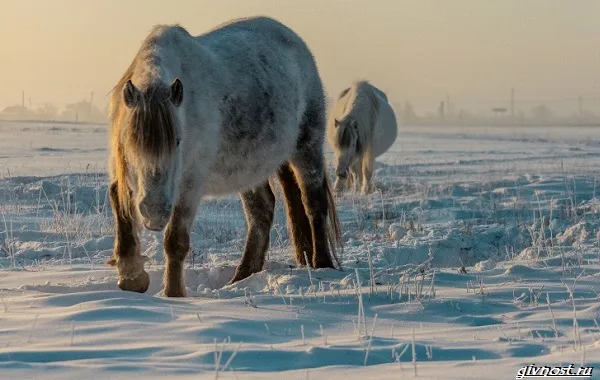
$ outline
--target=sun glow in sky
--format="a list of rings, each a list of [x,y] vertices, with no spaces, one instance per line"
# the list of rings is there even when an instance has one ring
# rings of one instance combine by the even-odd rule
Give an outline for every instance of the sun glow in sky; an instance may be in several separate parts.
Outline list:
[[[328,94],[335,95],[356,78],[367,78],[388,93],[391,101],[409,100],[421,107],[433,107],[448,94],[454,101],[476,108],[509,96],[511,87],[515,87],[518,97],[526,99],[552,99],[577,97],[600,98],[600,0],[375,0],[368,2],[361,0],[244,1],[228,0],[0,0],[0,109],[20,102],[22,89],[35,105],[50,101],[60,106],[89,97],[93,90],[96,104],[103,106],[107,103],[107,94],[128,65],[142,40],[154,24],[178,22],[193,34],[200,34],[216,25],[233,18],[260,15],[275,17],[292,28],[303,37],[315,54]]]

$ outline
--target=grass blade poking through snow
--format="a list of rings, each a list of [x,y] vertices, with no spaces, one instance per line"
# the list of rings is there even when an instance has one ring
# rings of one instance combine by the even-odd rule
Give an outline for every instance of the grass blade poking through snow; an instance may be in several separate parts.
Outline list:
[[[414,376],[417,377],[417,361],[415,343],[414,328],[412,328],[412,360],[414,372]]]
[[[308,257],[305,251],[304,250],[303,254],[305,258],[306,265],[309,277],[310,285],[311,283],[311,288],[313,291],[314,294],[315,290],[313,281],[312,276],[312,275],[309,263]]]
[[[369,341],[365,355],[364,364],[362,365],[366,366],[370,350],[372,344],[373,336],[377,320],[378,314],[375,314],[371,331],[369,339]]]
[[[360,338],[360,326],[362,322],[363,327],[363,331],[367,334],[366,322],[365,317],[364,310],[364,306],[362,294],[362,287],[360,279],[358,272],[358,268],[355,268],[355,274],[357,282],[358,307],[358,334]]]
[[[375,291],[375,278],[372,260],[371,252],[370,247],[367,248],[368,258],[369,269],[370,279],[370,296],[372,296]]]
[[[237,354],[239,350],[243,344],[243,342],[240,342],[236,348],[234,350],[231,355],[223,366],[221,372],[225,372],[229,367],[231,363]]]
[[[553,326],[553,330],[556,338],[558,338],[558,332],[554,315],[553,311],[552,311],[550,298],[548,293],[546,293],[546,298],[549,310],[551,315]]]

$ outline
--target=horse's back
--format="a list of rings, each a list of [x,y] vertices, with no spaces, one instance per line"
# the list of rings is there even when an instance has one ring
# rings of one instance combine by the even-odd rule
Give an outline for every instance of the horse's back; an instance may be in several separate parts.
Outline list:
[[[216,26],[200,36],[206,36],[218,32],[225,32],[237,30],[256,31],[262,33],[266,31],[278,31],[297,36],[297,35],[293,30],[277,20],[266,16],[252,16],[254,17],[249,17],[233,19]]]
[[[197,41],[202,45],[209,48],[212,54],[219,59],[224,70],[231,79],[229,85],[234,87],[239,94],[246,86],[248,94],[265,91],[274,96],[282,95],[294,104],[281,104],[279,108],[283,109],[303,103],[304,98],[314,96],[324,99],[322,84],[312,52],[302,38],[294,31],[277,20],[267,17],[261,16],[232,20],[196,37]]]
[[[276,20],[265,17],[257,17],[245,19],[234,20],[197,37],[199,44],[210,50],[219,61],[224,79],[219,82],[224,96],[220,104],[221,123],[220,142],[216,162],[211,171],[207,187],[208,193],[221,194],[248,188],[261,183],[296,153],[301,136],[320,135],[325,126],[318,122],[318,112],[324,113],[324,94],[316,63],[308,47],[296,33]],[[317,121],[311,124],[302,122],[308,119]]]
[[[291,50],[309,56],[312,60],[312,55],[307,45],[304,41],[297,33],[287,26],[276,20],[265,16],[235,19],[220,25],[207,32],[196,37],[199,42],[212,46],[217,51],[234,49],[248,51],[248,49],[259,49],[265,45],[274,51]]]

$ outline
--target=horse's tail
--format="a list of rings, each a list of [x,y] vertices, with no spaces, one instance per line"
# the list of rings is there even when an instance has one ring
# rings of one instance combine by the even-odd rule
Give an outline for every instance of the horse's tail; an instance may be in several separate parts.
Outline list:
[[[327,173],[324,175],[324,185],[327,196],[328,210],[328,220],[326,233],[328,241],[329,249],[333,258],[337,262],[338,269],[342,270],[342,266],[337,254],[337,246],[339,246],[342,254],[343,252],[343,243],[340,225],[336,208],[333,194],[331,190],[330,182]]]

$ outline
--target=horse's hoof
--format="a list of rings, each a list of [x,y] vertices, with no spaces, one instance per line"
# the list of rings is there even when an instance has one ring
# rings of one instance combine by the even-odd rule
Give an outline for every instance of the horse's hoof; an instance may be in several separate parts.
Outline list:
[[[165,288],[163,291],[163,295],[167,297],[186,297],[186,291],[184,287],[184,289],[180,289],[176,288],[175,289]]]
[[[120,289],[125,291],[129,291],[141,293],[145,293],[148,290],[150,281],[149,276],[147,272],[143,271],[138,277],[134,279],[130,279],[120,278],[117,284]]]
[[[248,276],[244,277],[235,275],[227,284],[227,286],[232,285],[241,280],[242,280]]]
[[[314,269],[335,269],[335,267],[333,264],[332,260],[329,258],[315,262]]]
[[[239,271],[236,270],[236,271],[233,277],[227,284],[228,285],[232,285],[239,281],[243,280],[251,275],[253,273],[247,273]]]

